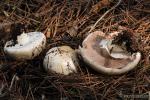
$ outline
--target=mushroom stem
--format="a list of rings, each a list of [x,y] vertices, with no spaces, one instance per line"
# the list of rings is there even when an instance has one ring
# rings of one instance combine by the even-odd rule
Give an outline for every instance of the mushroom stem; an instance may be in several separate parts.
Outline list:
[[[23,45],[27,43],[28,43],[29,39],[29,36],[25,33],[23,32],[21,35],[17,36],[17,40],[18,44]]]

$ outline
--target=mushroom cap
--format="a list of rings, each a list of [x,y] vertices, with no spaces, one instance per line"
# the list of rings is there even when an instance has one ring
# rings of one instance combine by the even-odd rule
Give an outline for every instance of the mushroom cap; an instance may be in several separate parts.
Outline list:
[[[51,72],[53,72],[66,75],[71,74],[69,73],[77,72],[77,68],[76,68],[78,64],[77,56],[75,50],[74,51],[71,47],[67,46],[58,46],[60,47],[56,47],[52,48],[47,52],[43,62],[43,65],[46,71]]]
[[[44,48],[45,48],[46,42],[46,38],[44,34],[40,32],[30,32],[28,33],[24,33],[17,37],[18,44],[17,42],[17,44],[13,44],[15,43],[11,40],[7,42],[6,43],[4,47],[4,52],[10,56],[16,59],[25,60],[32,59],[41,53]]]
[[[108,39],[104,36],[104,33],[100,31],[96,31],[88,35],[85,39],[82,44],[82,47],[79,47],[79,52],[85,62],[94,69],[99,72],[100,72],[112,75],[115,74],[121,74],[129,71],[136,67],[141,58],[141,53],[137,52],[138,53],[133,53],[132,55],[127,52],[119,47],[115,46],[117,45],[112,45],[109,43],[111,40],[110,38]],[[108,50],[100,46],[99,44],[105,44]],[[113,47],[113,46],[117,49],[115,49],[110,52],[108,51],[111,49],[111,45]],[[105,40],[106,42],[108,41],[108,44],[104,42],[105,43],[100,43]]]

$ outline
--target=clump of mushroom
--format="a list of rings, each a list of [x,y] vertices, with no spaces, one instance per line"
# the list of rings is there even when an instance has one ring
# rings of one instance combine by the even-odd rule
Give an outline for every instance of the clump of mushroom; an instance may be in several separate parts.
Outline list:
[[[67,75],[71,73],[77,72],[77,68],[78,64],[77,56],[75,50],[74,51],[71,47],[67,46],[58,46],[60,47],[56,47],[52,48],[47,52],[43,62],[43,65],[46,71],[51,72],[57,73],[60,74]]]
[[[32,59],[40,54],[45,47],[46,43],[46,38],[44,34],[40,32],[31,32],[27,33],[22,33],[21,35],[17,36],[17,43],[16,43],[12,40],[11,40],[7,42],[6,43],[4,47],[4,52],[10,56],[16,59],[25,60]]]
[[[132,54],[128,52],[122,48],[121,47],[121,46],[114,44],[112,42],[115,36],[116,36],[121,33],[117,32],[115,32],[109,35],[105,35],[104,33],[100,31],[96,31],[88,35],[85,39],[82,44],[82,47],[79,47],[79,52],[85,62],[94,69],[99,72],[105,73],[106,74],[115,75],[124,73],[129,71],[136,67],[136,66],[139,62],[141,58],[141,54],[140,52],[132,53]]]

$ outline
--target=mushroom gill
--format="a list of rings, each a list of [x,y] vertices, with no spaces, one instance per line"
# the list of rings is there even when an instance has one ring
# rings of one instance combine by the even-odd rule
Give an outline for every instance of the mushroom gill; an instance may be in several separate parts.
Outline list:
[[[82,47],[79,47],[79,50],[82,57],[85,62],[91,66],[91,67],[99,72],[101,72],[109,74],[121,74],[126,72],[132,69],[137,65],[141,58],[141,54],[139,52],[131,54],[127,52],[127,51],[123,49],[119,46],[114,44],[111,44],[114,36],[106,35],[101,31],[97,31],[92,33],[86,37],[82,44]],[[119,34],[118,32],[117,34]],[[111,36],[112,38],[110,38]],[[115,34],[116,36],[116,33]]]

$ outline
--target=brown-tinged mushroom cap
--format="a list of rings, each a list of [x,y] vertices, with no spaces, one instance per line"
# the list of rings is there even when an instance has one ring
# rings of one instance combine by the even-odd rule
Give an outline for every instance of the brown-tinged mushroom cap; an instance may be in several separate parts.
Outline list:
[[[141,58],[141,54],[139,52],[132,54],[132,55],[128,53],[120,48],[119,49],[121,50],[114,50],[113,52],[112,48],[113,47],[110,42],[111,42],[111,40],[110,38],[108,39],[103,32],[99,31],[97,31],[92,33],[86,37],[82,44],[82,47],[79,47],[79,50],[82,57],[84,61],[88,64],[94,69],[99,72],[105,73],[108,74],[121,74],[129,71],[135,67],[137,65]],[[102,41],[106,41],[106,45],[105,42],[103,47],[100,45]],[[109,51],[111,51],[112,49],[112,52]]]

